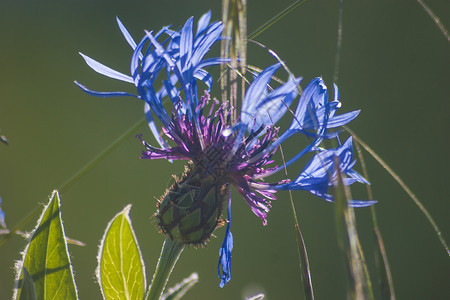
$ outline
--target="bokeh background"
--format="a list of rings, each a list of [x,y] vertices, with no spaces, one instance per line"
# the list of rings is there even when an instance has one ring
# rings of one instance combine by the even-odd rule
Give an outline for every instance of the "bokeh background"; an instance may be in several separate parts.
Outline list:
[[[80,91],[73,83],[75,79],[96,90],[134,90],[130,85],[100,76],[90,69],[78,55],[80,51],[118,70],[128,73],[131,52],[114,21],[118,15],[136,39],[140,39],[144,29],[157,30],[164,25],[173,24],[177,29],[190,16],[200,16],[211,8],[214,19],[220,19],[221,1],[45,0],[41,1],[1,0],[0,5],[0,130],[10,141],[10,146],[0,145],[0,190],[7,223],[11,228],[41,203],[45,203],[52,190],[60,186],[80,168],[143,116],[143,103],[131,98],[111,99],[94,98]],[[350,127],[391,165],[420,198],[441,227],[443,236],[450,241],[449,167],[450,91],[450,44],[416,1],[385,1],[365,0],[344,3],[344,31],[339,83],[343,111],[363,109],[360,115]],[[128,203],[134,204],[131,214],[147,267],[147,275],[151,278],[164,237],[158,233],[151,216],[155,210],[155,198],[163,193],[172,174],[181,172],[184,164],[161,161],[143,161],[138,159],[142,146],[133,135],[62,194],[62,212],[67,236],[86,242],[87,247],[69,246],[79,292],[80,299],[101,299],[94,277],[98,242],[108,221]],[[301,284],[293,225],[287,193],[280,193],[270,214],[268,226],[264,227],[238,195],[234,195],[232,228],[235,240],[231,283],[224,288],[219,288],[216,267],[224,229],[219,229],[207,248],[185,250],[168,285],[174,284],[194,271],[199,273],[200,281],[184,299],[240,299],[258,292],[265,292],[268,299],[301,299]],[[370,178],[377,203],[377,212],[391,267],[398,299],[448,299],[450,292],[450,261],[432,229],[420,211],[387,173],[366,154]],[[317,0],[306,2],[256,39],[278,53],[297,76],[304,76],[306,82],[316,76],[323,76],[331,87],[336,50],[338,1]],[[303,192],[294,192],[294,199],[310,257],[313,282],[317,299],[345,299],[345,268],[335,235],[334,206]],[[22,238],[16,236],[0,249],[0,299],[9,299],[12,293],[15,261],[26,244]],[[248,0],[248,31],[251,32],[294,1]],[[376,276],[374,265],[374,244],[369,209],[357,209],[357,223],[372,276]],[[275,62],[265,51],[249,44],[249,62],[263,68]],[[440,17],[444,25],[450,26],[450,1],[431,0],[427,3]],[[151,140],[148,128],[143,126],[136,131]],[[295,153],[295,140],[284,149],[288,153]],[[363,188],[355,189],[355,197],[365,199]],[[301,163],[288,171],[293,178],[301,167]]]

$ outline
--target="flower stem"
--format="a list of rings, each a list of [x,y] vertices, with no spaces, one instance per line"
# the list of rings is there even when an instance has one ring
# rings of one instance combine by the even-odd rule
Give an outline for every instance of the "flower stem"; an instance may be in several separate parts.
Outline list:
[[[145,299],[152,300],[159,300],[162,294],[175,265],[179,257],[185,246],[186,245],[174,241],[168,236],[164,242],[161,252],[151,284],[148,291]]]

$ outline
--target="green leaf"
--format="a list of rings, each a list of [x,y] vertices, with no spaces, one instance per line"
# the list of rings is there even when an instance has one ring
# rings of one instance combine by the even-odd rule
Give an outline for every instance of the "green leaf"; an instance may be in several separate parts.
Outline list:
[[[97,277],[101,290],[102,294],[105,299],[143,299],[146,287],[145,268],[143,260],[129,216],[131,205],[128,205],[110,221],[106,229],[99,248],[97,273]]]
[[[33,280],[31,276],[26,268],[23,268],[23,280],[22,291],[20,297],[21,300],[35,300],[36,298],[36,293]]]
[[[12,299],[33,299],[33,289],[35,299],[78,299],[72,268],[67,247],[65,234],[61,218],[59,192],[54,190],[49,202],[45,208],[31,237],[30,241],[23,254],[23,258],[17,265],[17,273],[15,293]]]
[[[162,296],[161,300],[178,300],[182,298],[188,290],[192,288],[198,281],[198,274],[196,273],[192,273],[191,275],[173,287],[168,289],[166,293]]]

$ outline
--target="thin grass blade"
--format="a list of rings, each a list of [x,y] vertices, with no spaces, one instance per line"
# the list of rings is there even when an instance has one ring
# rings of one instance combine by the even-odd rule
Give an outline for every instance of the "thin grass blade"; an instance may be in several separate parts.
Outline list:
[[[348,202],[351,198],[351,193],[347,186],[344,185],[342,175],[337,168],[337,180],[335,184],[336,219],[338,243],[340,247],[343,251],[346,259],[346,266],[349,277],[348,299],[374,299],[370,278],[361,245],[360,244],[356,227],[356,222],[353,208],[348,206]],[[336,165],[338,166],[340,162],[336,161]]]
[[[378,226],[378,223],[376,213],[376,206],[370,206],[371,211],[374,235],[376,241],[375,256],[376,265],[378,270],[378,277],[379,287],[382,299],[396,300],[395,294],[392,273],[391,275],[390,267],[382,236]],[[361,149],[358,142],[355,143],[358,155],[359,161],[361,165],[364,177],[369,181],[370,181],[369,175]],[[370,185],[366,185],[367,189],[368,196],[368,200],[373,200],[373,195],[372,190]]]
[[[306,247],[301,230],[299,224],[297,215],[291,191],[289,191],[290,201],[296,235],[297,247],[299,258],[299,266],[302,280],[303,284],[303,290],[305,299],[310,300],[314,300],[314,293],[308,255]],[[283,163],[285,166],[285,159],[283,150],[280,145],[280,151],[282,158]],[[288,178],[286,166],[284,169],[286,178]],[[261,296],[264,298],[264,295]]]
[[[356,141],[377,161],[394,179],[402,188],[409,196],[422,212],[425,216],[435,232],[439,239],[441,244],[450,257],[450,250],[443,236],[439,227],[430,214],[419,199],[415,195],[412,191],[396,173],[389,167],[387,163],[382,160],[381,157],[376,154],[372,148],[371,148],[363,141],[351,130],[347,127],[343,126],[345,130],[351,134],[355,141]]]
[[[343,32],[343,0],[339,0],[339,10],[338,21],[337,42],[336,51],[335,62],[333,80],[334,83],[337,84],[339,77],[340,65],[340,61],[342,52]]]
[[[433,20],[438,27],[441,32],[450,44],[450,35],[444,25],[436,14],[421,0],[416,0]]]
[[[238,81],[239,76],[237,71],[242,74],[240,87],[241,91],[241,99],[243,99],[245,94],[245,82],[244,78],[246,67],[247,45],[247,0],[222,0],[222,19],[224,26],[224,34],[227,38],[223,39],[221,43],[221,56],[225,58],[231,58],[230,69],[225,65],[221,65],[221,74],[222,72],[221,83],[222,97],[223,101],[229,100],[232,107],[236,108],[238,99],[237,95],[239,90]],[[237,111],[233,109],[231,120],[232,124],[236,120],[237,116]]]
[[[282,11],[269,20],[258,28],[248,36],[248,39],[253,39],[260,35],[263,32],[269,28],[284,17],[306,1],[307,0],[297,0]]]

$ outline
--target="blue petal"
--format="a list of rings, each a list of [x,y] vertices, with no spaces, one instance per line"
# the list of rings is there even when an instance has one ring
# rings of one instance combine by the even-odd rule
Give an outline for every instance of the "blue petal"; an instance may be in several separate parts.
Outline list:
[[[142,60],[142,55],[141,51],[145,43],[148,39],[148,37],[144,36],[139,43],[135,49],[133,54],[131,58],[130,67],[130,73],[134,79],[134,83],[137,87],[140,77],[139,72],[139,68],[140,60]]]
[[[273,91],[268,94],[258,105],[255,109],[253,118],[255,119],[254,127],[258,128],[264,124],[268,125],[272,125],[277,123],[280,118],[285,114],[290,105],[297,95],[297,85],[301,82],[301,77],[296,79],[291,79],[285,84]]]
[[[370,206],[377,203],[378,202],[373,200],[371,201],[351,200],[348,201],[349,206],[354,207],[365,207]]]
[[[359,182],[366,184],[367,184],[371,185],[370,184],[364,177],[355,171],[353,170],[349,170],[347,173],[347,175]]]
[[[360,111],[361,110],[357,110],[350,112],[346,113],[336,116],[333,117],[328,121],[327,126],[329,128],[334,128],[342,126],[348,123],[354,119],[359,115]]]
[[[274,174],[284,169],[300,158],[307,153],[315,150],[317,146],[321,143],[322,139],[320,138],[316,138],[311,144],[306,147],[292,158],[288,161],[283,164],[272,171],[270,171],[270,174]],[[282,137],[285,135],[283,134],[282,136],[269,147],[266,149],[270,150],[273,149],[283,142],[288,136]],[[264,150],[262,153],[266,154],[269,151]]]
[[[145,103],[144,110],[146,118],[148,122],[149,127],[153,134],[155,138],[161,147],[162,149],[166,149],[168,147],[162,138],[156,125],[153,118],[150,107],[148,103]]]
[[[221,64],[230,62],[230,59],[228,58],[223,58],[219,57],[217,58],[212,58],[206,59],[202,61],[195,66],[195,70],[197,70],[208,66]]]
[[[265,69],[255,78],[247,90],[244,99],[242,106],[241,113],[241,122],[246,125],[251,129],[254,116],[255,108],[260,104],[262,96],[266,94],[267,86],[271,79],[274,73],[278,70],[281,65],[279,62]]]
[[[346,185],[350,185],[357,181],[368,184],[367,180],[351,168],[356,164],[353,158],[352,137],[349,137],[345,143],[340,147],[336,149],[332,149],[321,152],[315,155],[296,179],[292,182],[273,186],[274,189],[283,190],[305,190],[330,202],[333,202],[333,197],[328,192],[328,190],[335,180],[336,176],[336,169],[335,158],[337,155],[339,162],[338,167],[340,171],[349,177],[344,177],[343,182]],[[352,200],[353,201],[349,201],[349,205],[357,207],[368,206],[376,202],[360,202]]]
[[[211,87],[213,83],[212,76],[206,71],[202,69],[200,69],[195,72],[194,77],[204,82],[208,87],[208,92],[209,92]]]
[[[165,50],[165,49],[156,39],[153,35],[152,32],[146,31],[145,32],[147,36],[150,40],[154,47],[155,47],[156,53],[159,56],[163,56],[169,67],[174,68],[175,66],[175,62]]]
[[[331,117],[335,114],[335,112],[341,105],[340,101],[335,101],[318,106],[314,104],[314,100],[311,100],[308,109],[307,113],[304,115],[304,119],[302,121],[302,125],[298,131],[305,130],[311,130],[313,129],[320,132],[322,128],[325,127],[329,128],[329,121]],[[325,96],[322,96],[321,99],[325,99]]]
[[[126,75],[112,69],[104,65],[85,55],[81,53],[79,53],[84,59],[89,66],[95,71],[105,76],[115,79],[131,83],[135,84],[132,78],[132,77]]]
[[[137,47],[136,43],[123,24],[117,16],[116,19],[116,20],[118,24],[119,28],[124,36],[126,40],[133,50]]]
[[[338,101],[339,97],[339,92],[338,87],[337,85],[333,83],[334,89],[334,101]]]
[[[124,96],[129,96],[137,98],[139,98],[138,96],[125,92],[99,92],[91,90],[76,81],[74,83],[80,88],[87,93],[94,96],[101,97],[105,97]]]
[[[168,80],[164,80],[163,83],[165,88],[164,89],[165,93],[163,94],[168,94],[171,100],[174,104],[178,102],[178,101],[182,101],[182,99],[179,95],[178,91],[175,85],[174,85]],[[160,96],[161,100],[164,97],[162,93]]]
[[[192,53],[193,45],[193,35],[192,31],[193,27],[193,16],[186,21],[186,22],[182,29],[181,33],[180,48],[180,56],[181,62],[182,72],[185,72],[189,67],[190,69]]]
[[[191,61],[193,66],[195,66],[202,60],[204,56],[209,50],[212,45],[217,41],[220,36],[222,32],[223,28],[222,23],[218,22],[212,25],[204,35],[199,43],[198,47],[197,47],[192,55]]]
[[[219,252],[219,257],[220,255],[218,266],[218,275],[221,280],[220,285],[221,288],[231,280],[231,261],[233,246],[233,238],[232,234],[230,230],[231,224],[231,194],[230,192],[228,203],[227,214],[228,212],[228,220],[225,237],[221,248]]]
[[[289,129],[294,130],[300,130],[304,128],[305,119],[311,118],[315,118],[315,113],[316,107],[325,102],[326,88],[321,78],[317,77],[310,82],[304,90],[301,96],[295,113],[295,117]]]
[[[197,25],[197,29],[196,36],[197,36],[203,32],[207,27],[210,21],[211,17],[211,11],[209,11],[203,15],[199,20]]]

